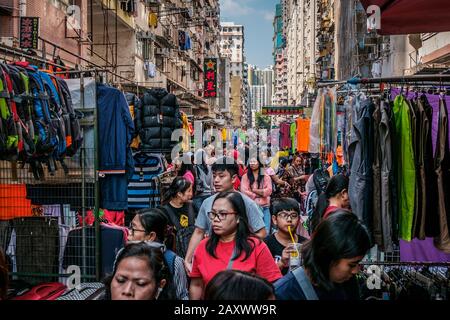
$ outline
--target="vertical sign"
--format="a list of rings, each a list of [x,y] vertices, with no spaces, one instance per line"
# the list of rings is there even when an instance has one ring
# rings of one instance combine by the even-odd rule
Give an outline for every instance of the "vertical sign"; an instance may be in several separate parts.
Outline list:
[[[38,49],[39,25],[39,17],[20,17],[20,48],[29,49]]]
[[[207,58],[206,60],[205,58],[204,69],[204,97],[207,98],[216,98],[217,96],[217,59],[215,58]]]

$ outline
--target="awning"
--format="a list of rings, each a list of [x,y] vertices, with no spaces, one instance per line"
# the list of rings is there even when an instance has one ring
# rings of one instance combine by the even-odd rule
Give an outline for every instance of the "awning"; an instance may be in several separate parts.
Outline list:
[[[450,8],[450,0],[360,0],[367,13],[367,8],[372,5],[380,7],[381,17],[380,25],[381,29],[376,32],[382,35],[391,35],[408,34],[425,33],[450,31],[450,20],[449,16]]]

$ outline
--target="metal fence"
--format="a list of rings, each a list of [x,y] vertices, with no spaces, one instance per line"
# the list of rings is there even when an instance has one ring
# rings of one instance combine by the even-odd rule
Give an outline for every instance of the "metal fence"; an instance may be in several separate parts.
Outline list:
[[[44,167],[45,177],[44,181],[36,180],[33,175],[28,164],[13,163],[5,161],[0,161],[0,244],[6,253],[9,266],[13,280],[22,280],[33,285],[41,282],[64,281],[69,276],[67,268],[72,265],[79,267],[82,281],[96,280],[96,265],[101,262],[96,259],[96,247],[97,243],[95,226],[87,227],[85,221],[93,220],[95,201],[94,150],[82,148],[73,158],[65,160],[68,170],[67,175],[60,166],[54,174]]]

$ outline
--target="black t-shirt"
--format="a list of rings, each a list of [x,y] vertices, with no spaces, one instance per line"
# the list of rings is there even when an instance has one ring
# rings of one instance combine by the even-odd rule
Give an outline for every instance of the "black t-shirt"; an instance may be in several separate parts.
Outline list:
[[[282,254],[282,252],[285,248],[276,238],[274,233],[265,238],[264,240],[276,262],[277,263],[281,260]],[[299,235],[298,234],[298,239],[299,243],[302,243],[307,240],[307,239]],[[281,269],[282,274],[284,275],[288,273],[289,269],[288,267]]]
[[[184,204],[182,207],[178,208],[173,207],[170,203],[167,203],[167,204],[162,207],[167,210],[166,211],[168,215],[169,222],[168,224],[176,227],[174,228],[178,229],[180,225],[182,228],[186,228],[190,225],[194,224],[195,221],[189,221],[189,204]]]

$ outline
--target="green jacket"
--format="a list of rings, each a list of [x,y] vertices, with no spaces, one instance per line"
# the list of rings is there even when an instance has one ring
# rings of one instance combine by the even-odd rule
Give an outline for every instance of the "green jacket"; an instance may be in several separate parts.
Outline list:
[[[395,98],[394,103],[393,110],[395,122],[395,150],[397,151],[396,160],[398,198],[399,216],[399,237],[407,241],[412,241],[412,228],[415,209],[416,174],[411,124],[410,109],[407,101],[401,94]]]

